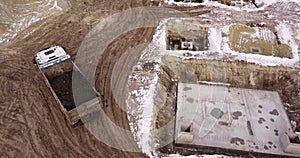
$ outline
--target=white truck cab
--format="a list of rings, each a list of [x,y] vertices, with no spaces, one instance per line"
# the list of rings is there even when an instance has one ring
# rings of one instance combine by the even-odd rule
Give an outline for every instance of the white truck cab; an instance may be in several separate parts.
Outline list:
[[[70,59],[70,55],[66,53],[64,49],[62,47],[58,46],[54,46],[47,49],[41,51],[37,53],[34,59],[35,64],[37,64],[40,69],[42,69],[53,65],[59,63],[68,59]]]

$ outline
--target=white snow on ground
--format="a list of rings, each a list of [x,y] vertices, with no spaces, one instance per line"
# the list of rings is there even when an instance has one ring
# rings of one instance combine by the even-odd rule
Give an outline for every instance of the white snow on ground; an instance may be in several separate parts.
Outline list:
[[[158,78],[157,74],[155,72],[150,75],[154,75],[147,78],[147,75],[139,74],[134,73],[129,76],[130,80],[129,85],[133,83],[138,84],[144,85],[145,84],[149,84],[149,86],[141,87],[137,90],[133,90],[129,92],[129,97],[126,104],[133,102],[137,104],[137,109],[132,109],[131,105],[127,105],[129,115],[128,116],[129,121],[136,121],[130,123],[130,128],[136,140],[138,145],[142,152],[146,154],[150,157],[156,157],[154,145],[151,145],[151,137],[152,139],[151,132],[154,112],[153,114],[154,103],[153,100],[155,93],[155,89]],[[157,49],[162,50],[166,49],[166,43],[164,39],[165,33],[165,25],[160,24],[157,29],[155,34],[153,37],[153,42],[144,50],[138,63],[134,68],[134,69],[138,71],[143,69],[141,65],[145,62],[156,62],[160,63],[162,55],[160,51],[157,51]],[[154,70],[159,72],[159,66],[155,64]],[[130,98],[131,95],[135,95],[135,99]]]
[[[31,0],[33,1],[24,2],[17,4],[13,5],[9,3],[3,2],[0,1],[0,13],[2,17],[0,17],[0,25],[4,24],[8,26],[8,28],[6,32],[2,34],[0,34],[0,43],[7,42],[11,41],[13,39],[19,35],[22,31],[27,29],[31,25],[37,22],[45,19],[48,17],[59,14],[69,9],[70,5],[69,0]],[[38,27],[36,28],[31,30],[30,32],[26,33],[26,36],[31,35],[31,33],[35,31]]]
[[[139,75],[135,74],[137,75],[131,75],[129,78],[139,83],[150,83],[149,88],[148,86],[145,90],[143,86],[138,88],[140,89],[129,92],[129,95],[135,95],[134,103],[138,104],[138,108],[136,109],[131,109],[131,106],[127,106],[128,108],[128,112],[129,112],[131,116],[138,116],[134,118],[128,117],[129,121],[133,119],[137,120],[136,121],[136,126],[132,123],[129,124],[130,128],[136,139],[138,145],[141,150],[150,157],[156,156],[152,154],[153,148],[150,142],[151,134],[150,129],[152,128],[153,114],[153,101],[155,89],[158,78],[157,74],[153,79]]]
[[[270,56],[261,55],[257,54],[248,54],[246,53],[233,51],[230,47],[228,43],[228,38],[226,37],[221,38],[222,32],[229,35],[229,29],[230,25],[224,27],[220,30],[212,28],[209,29],[211,33],[209,37],[210,42],[213,42],[210,47],[208,51],[199,51],[177,50],[170,50],[164,51],[169,54],[186,59],[195,58],[200,59],[215,60],[240,61],[245,61],[249,63],[253,63],[258,64],[265,66],[276,66],[280,65],[290,67],[299,67],[298,47],[291,35],[291,31],[288,25],[280,23],[277,27],[278,35],[282,43],[290,45],[292,50],[293,55],[293,59]],[[255,36],[261,36],[267,39],[273,38],[266,36],[266,32],[262,31],[263,32],[259,33]],[[221,51],[215,51],[215,49],[221,47]],[[188,20],[184,18],[180,20]],[[185,56],[188,52],[189,56]],[[166,39],[163,37],[162,41]],[[173,20],[172,18],[168,20]],[[163,50],[159,52],[164,52]]]
[[[62,7],[60,7],[57,3],[57,1],[54,1],[54,3],[52,7],[51,6],[50,10],[53,9],[63,10]]]
[[[294,61],[299,61],[298,49],[298,45],[296,44],[294,39],[293,39],[291,30],[290,26],[289,26],[284,23],[281,23],[276,26],[276,30],[280,41],[281,43],[290,45],[290,46],[292,50]]]
[[[135,70],[142,70],[141,64],[145,62],[155,62],[160,63],[162,57],[166,54],[177,56],[186,59],[193,58],[211,60],[225,60],[229,61],[242,60],[250,63],[254,63],[267,66],[273,66],[280,65],[293,67],[298,66],[299,57],[297,52],[298,46],[296,45],[292,35],[291,29],[288,24],[283,23],[279,23],[276,28],[280,42],[291,46],[293,54],[293,58],[292,59],[261,55],[257,54],[249,54],[232,51],[228,44],[228,38],[222,37],[222,33],[228,34],[230,26],[210,28],[210,32],[209,41],[211,45],[209,51],[198,51],[200,52],[183,50],[166,50],[166,23],[170,20],[176,20],[171,18],[170,19],[166,19],[161,22],[158,27],[152,41],[153,41],[143,53],[138,64],[135,68]],[[145,153],[150,157],[154,157],[156,156],[154,148],[155,145],[151,144],[152,140],[151,131],[153,120],[153,98],[155,94],[155,88],[158,78],[157,74],[154,75],[157,75],[150,79],[137,75],[132,75],[131,78],[135,78],[139,83],[150,83],[149,87],[139,87],[139,89],[133,90],[129,93],[136,96],[135,103],[138,103],[137,109],[132,109],[128,104],[129,117],[129,121],[135,119],[135,122],[130,122],[130,128],[137,141],[139,146],[142,150]],[[189,158],[194,158],[205,157],[211,158],[228,157],[221,155],[199,155],[183,156],[177,154],[165,155],[165,157],[174,158],[180,157]],[[190,3],[174,2],[174,0],[166,0],[165,3],[178,5],[191,6],[199,5],[201,4]],[[274,37],[269,37],[267,32],[262,32],[254,35],[261,37],[262,36],[267,39],[271,39]],[[265,4],[270,5],[276,2],[282,1],[284,0],[272,0]],[[296,38],[300,39],[300,22],[298,25],[297,36]],[[212,5],[218,2],[211,2],[205,1],[205,5]],[[215,4],[224,7],[229,7],[229,9],[233,9],[233,7],[220,4]],[[155,65],[155,72],[159,71],[159,66]],[[185,56],[186,53],[192,54],[189,56]],[[178,22],[185,19],[177,19]],[[208,82],[203,81],[203,83],[212,84]],[[225,83],[217,83],[221,85]],[[131,115],[135,118],[130,118]]]
[[[130,103],[130,100],[137,104],[137,109],[131,109],[130,105],[127,105],[129,114],[128,117],[129,121],[135,120],[135,123],[130,123],[130,128],[137,142],[143,153],[147,154],[147,156],[151,157],[155,157],[154,148],[151,144],[151,132],[153,117],[153,99],[155,94],[155,90],[156,84],[158,80],[158,76],[155,72],[152,77],[147,77],[147,75],[144,75],[136,73],[138,74],[133,74],[129,75],[130,81],[129,85],[135,82],[142,85],[149,84],[149,86],[141,87],[137,90],[133,90],[129,92],[130,96],[132,95],[136,96],[134,100],[129,97],[127,103],[128,104]],[[166,50],[166,43],[164,39],[165,35],[165,26],[162,24],[160,24],[157,29],[155,34],[153,37],[153,42],[144,50],[138,63],[134,68],[136,70],[142,70],[142,64],[145,62],[155,62],[160,63],[162,55],[160,51],[157,51],[157,49],[162,50]],[[156,72],[159,71],[159,66],[155,65],[154,69]],[[129,117],[132,116],[133,118]]]
[[[171,5],[186,6],[196,6],[203,5],[208,4],[206,3],[210,0],[204,0],[204,2],[203,3],[199,3],[187,2],[176,2],[173,0],[165,0],[164,2],[167,4]]]
[[[275,3],[282,2],[293,2],[300,3],[300,1],[298,0],[254,0],[257,2],[255,3],[262,4],[262,3],[267,6],[271,5]]]
[[[162,56],[164,55],[164,51],[158,51],[161,50],[166,50],[166,38],[165,40],[166,34],[166,28],[165,23],[170,19],[164,19],[166,20],[162,20],[157,28],[155,33],[153,36],[152,44],[151,42],[148,47],[144,50],[141,56],[140,61],[138,64],[144,63],[145,61],[148,62],[153,62],[160,63],[161,61]],[[158,66],[156,70],[160,69],[159,68]]]
[[[289,44],[291,42],[292,38],[291,31],[290,33],[290,28],[285,24],[284,23],[280,23],[280,24],[276,26],[277,33],[280,41],[281,42],[285,44]]]
[[[254,28],[256,32],[251,35],[252,40],[253,39],[260,38],[258,39],[263,39],[263,40],[271,42],[276,39],[276,37],[273,32],[268,29],[263,29],[263,28],[261,29],[257,27]]]
[[[167,4],[171,5],[184,6],[192,7],[194,6],[205,5],[209,7],[216,7],[229,9],[237,11],[246,10],[251,11],[255,11],[263,9],[261,8],[258,9],[256,8],[254,6],[250,7],[247,5],[243,7],[230,6],[223,4],[220,3],[215,1],[205,0],[203,2],[203,3],[186,2],[176,2],[173,0],[165,0],[164,2]]]
[[[252,63],[269,66],[282,65],[294,67],[296,62],[298,62],[299,58],[296,51],[298,47],[295,43],[292,37],[291,31],[288,25],[281,23],[276,27],[280,41],[285,44],[289,44],[292,48],[294,55],[294,59],[283,58],[253,54],[240,53],[231,50],[225,38],[222,38],[221,33],[229,33],[229,26],[223,27],[223,29],[210,28],[209,40],[211,44],[209,50],[200,52],[183,50],[166,50],[166,23],[173,18],[162,21],[158,27],[154,36],[153,37],[153,41],[143,53],[139,63],[134,69],[142,70],[141,64],[144,62],[154,62],[161,63],[161,57],[166,54],[177,56],[184,59],[193,58],[212,60],[218,59],[221,60],[225,59],[228,60],[243,60]],[[158,78],[157,73],[153,78],[149,78],[137,75],[129,76],[140,84],[150,83],[149,87],[139,87],[139,89],[131,91],[130,94],[136,96],[135,102],[139,105],[137,109],[128,109],[129,113],[133,116],[136,121],[135,124],[130,123],[131,130],[137,141],[139,146],[142,150],[145,153],[150,157],[155,157],[156,155],[154,152],[155,147],[151,144],[152,140],[151,131],[153,119],[153,98],[155,94],[155,88]],[[209,157],[226,157],[222,155],[201,155],[197,156],[188,156],[188,158]],[[263,31],[261,34],[256,34],[256,36],[262,36],[269,39]],[[184,157],[176,154],[167,156],[172,158],[177,157]],[[159,66],[155,65],[155,72],[159,71]],[[179,22],[187,19],[175,19]],[[187,52],[193,56],[184,56]],[[203,83],[209,84],[213,83],[203,81]],[[220,84],[224,85],[224,83],[216,83]],[[133,118],[129,118],[130,121]]]
[[[202,3],[184,2],[176,2],[173,0],[164,0],[164,3],[171,5],[184,6],[188,6],[192,7],[194,6],[205,5],[209,7],[216,7],[228,9],[238,11],[245,11],[250,12],[255,11],[264,10],[265,8],[266,7],[279,2],[284,2],[282,3],[289,2],[295,2],[300,4],[300,1],[298,0],[256,0],[256,4],[259,6],[261,6],[260,8],[256,8],[253,4],[249,3],[243,6],[229,6],[225,4],[222,4],[216,1],[204,0],[204,2]],[[242,1],[240,0],[235,0],[238,1]]]
[[[280,0],[256,0],[256,3],[260,4],[263,3],[267,5],[270,5],[279,1]]]
[[[145,84],[149,84],[149,86],[143,87],[139,87],[138,89],[130,91],[129,96],[134,95],[135,99],[134,100],[129,97],[129,99],[137,104],[138,104],[137,109],[132,109],[131,105],[127,105],[129,114],[128,117],[129,121],[135,120],[135,122],[131,122],[129,123],[131,131],[143,153],[150,157],[157,157],[155,150],[155,145],[151,145],[152,139],[151,131],[153,120],[153,103],[153,99],[155,94],[155,90],[156,84],[158,80],[158,76],[155,72],[153,77],[149,77],[138,74],[132,74],[128,77],[132,80],[130,82],[134,81],[138,83]],[[142,70],[141,64],[145,61],[154,61],[160,63],[161,61],[161,57],[165,54],[166,46],[166,42],[165,38],[166,32],[165,23],[170,19],[167,19],[162,21],[158,27],[154,36],[153,37],[153,42],[149,46],[143,53],[141,57],[140,62],[135,66],[134,70]],[[183,156],[176,154],[172,154],[165,157],[174,158],[219,158],[223,157],[226,158],[226,156],[220,155],[210,155],[188,156]],[[211,29],[211,40],[220,45],[219,41],[214,41],[216,40],[215,36],[220,37],[221,35],[215,29]],[[159,66],[155,64],[155,71],[159,71]],[[216,45],[216,49],[220,49]],[[126,103],[129,104],[130,100]]]
[[[221,49],[221,41],[220,39],[222,38],[221,31],[219,31],[215,28],[210,28],[209,33],[210,31],[210,34],[208,38],[210,45],[210,50],[212,51],[219,52]]]
[[[151,138],[151,133],[149,129],[151,129],[152,125],[153,117],[153,103],[155,87],[156,87],[155,84],[151,84],[149,89],[146,94],[143,98],[145,99],[142,107],[141,106],[142,114],[140,115],[144,116],[138,121],[138,124],[140,131],[138,134],[138,136],[140,139],[140,141],[138,145],[140,146],[143,152],[150,156],[151,155],[152,148],[149,141],[149,138]],[[157,81],[157,75],[156,77],[153,81],[153,83],[156,83]]]
[[[263,8],[257,8],[253,6],[246,5],[242,7],[233,6],[229,6],[225,4],[222,4],[218,2],[214,1],[211,1],[207,3],[206,6],[211,7],[215,7],[227,9],[237,11],[249,11],[247,12],[253,11],[257,11],[265,9]]]
[[[165,157],[161,157],[164,158],[232,158],[227,156],[221,155],[196,155],[184,156],[177,154],[172,154]]]
[[[297,35],[296,37],[299,41],[300,39],[300,23],[298,23],[297,26]]]

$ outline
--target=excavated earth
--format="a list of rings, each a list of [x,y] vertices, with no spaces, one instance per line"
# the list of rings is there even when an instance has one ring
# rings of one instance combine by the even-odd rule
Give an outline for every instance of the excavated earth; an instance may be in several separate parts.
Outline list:
[[[97,139],[82,125],[71,127],[66,121],[55,100],[50,91],[47,87],[40,72],[33,65],[31,61],[36,52],[52,45],[61,45],[71,54],[74,59],[82,41],[87,33],[100,21],[105,17],[126,9],[141,6],[149,6],[158,5],[157,3],[144,0],[100,1],[96,0],[77,0],[71,2],[71,9],[61,15],[45,19],[34,24],[16,38],[10,43],[0,45],[0,79],[1,83],[0,88],[0,155],[6,157],[118,157],[147,157],[140,152],[127,152],[116,149],[105,144]],[[136,45],[151,41],[156,28],[146,28],[131,31],[121,36],[110,44],[105,51],[97,68],[96,77],[96,90],[102,95],[103,99],[102,107],[105,112],[114,123],[123,128],[129,130],[128,120],[126,112],[120,109],[113,98],[110,85],[111,81],[110,79],[114,66],[117,61],[126,50]],[[198,10],[191,13],[192,16],[207,13],[214,13],[210,9],[206,9],[202,6],[194,7],[183,7],[173,6],[171,8],[186,12],[190,10]],[[170,92],[176,91],[173,83],[169,83],[162,79],[163,85],[167,86],[170,98],[174,98],[174,94]],[[244,15],[232,14],[232,19],[248,18],[246,16],[257,16],[253,13]],[[134,146],[136,145],[131,138],[119,138],[124,142]],[[116,135],[112,135],[110,139],[115,140]],[[111,129],[106,129],[106,132],[112,132]],[[171,100],[167,101],[171,104],[175,103]],[[35,30],[32,34],[27,34],[33,30]],[[173,77],[170,73],[167,78]],[[256,19],[261,19],[260,15]],[[264,13],[256,13],[262,15]]]
[[[125,152],[109,146],[96,139],[83,125],[72,127],[67,123],[55,100],[50,91],[47,87],[40,72],[32,65],[32,59],[36,52],[52,45],[60,45],[64,47],[69,54],[74,58],[79,47],[85,36],[92,28],[96,24],[103,18],[120,11],[134,7],[154,5],[144,0],[109,1],[84,0],[80,1],[71,1],[72,8],[65,13],[55,17],[51,17],[33,24],[30,28],[22,33],[12,42],[1,46],[0,61],[0,80],[2,84],[0,86],[0,155],[6,157],[114,157],[147,157],[139,152]],[[130,46],[147,41],[151,41],[154,32],[154,28],[143,29],[135,30],[124,35],[110,45],[105,52],[103,56],[103,64],[98,66],[102,73],[97,76],[100,81],[96,88],[100,92],[105,95],[107,107],[104,110],[111,120],[124,129],[129,129],[127,114],[118,107],[111,98],[110,88],[104,85],[110,85],[110,75],[114,64],[120,55],[126,51]],[[27,33],[38,26],[39,29],[28,35]],[[125,142],[130,138],[120,138]],[[106,132],[110,132],[109,128]]]

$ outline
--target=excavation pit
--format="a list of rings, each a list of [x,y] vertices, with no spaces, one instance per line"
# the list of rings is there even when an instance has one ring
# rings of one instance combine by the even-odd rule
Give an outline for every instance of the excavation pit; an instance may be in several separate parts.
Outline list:
[[[256,54],[270,56],[285,58],[293,58],[293,54],[291,49],[289,45],[285,44],[282,44],[279,40],[279,39],[278,35],[266,27],[250,26],[239,24],[235,24],[229,27],[229,34],[228,38],[229,44],[232,50],[249,54]]]
[[[156,53],[162,55],[161,59],[159,76],[154,97],[155,120],[152,128],[160,130],[153,132],[156,143],[160,145],[159,152],[166,154],[179,153],[183,155],[210,153],[229,153],[239,155],[247,155],[251,153],[261,155],[279,155],[296,156],[285,152],[281,146],[280,137],[284,132],[293,132],[289,119],[296,119],[289,110],[296,110],[300,108],[300,96],[299,89],[300,85],[299,68],[293,65],[298,63],[298,58],[293,57],[294,49],[288,45],[286,51],[272,51],[266,50],[255,43],[250,43],[244,48],[252,52],[237,51],[230,48],[230,43],[234,45],[236,41],[230,41],[229,36],[233,39],[234,31],[230,32],[230,27],[236,24],[223,26],[223,24],[211,26],[207,21],[190,19],[170,19],[162,24],[165,32],[159,32],[160,40],[166,42],[164,46],[158,45],[159,51],[151,52],[151,55]],[[263,31],[244,33],[243,35],[262,37],[271,44],[280,45],[275,34],[264,25],[260,24],[240,24],[248,28],[262,29]],[[204,86],[208,86],[197,91],[205,92],[209,91],[209,84],[223,86],[214,86],[222,89],[215,91],[217,95],[203,99],[204,95],[198,96],[194,90],[200,82]],[[202,37],[202,49],[195,49],[192,39]],[[189,84],[194,85],[181,88],[182,93],[192,93],[181,98],[178,84]],[[182,111],[180,115],[180,100],[184,103]],[[219,101],[223,95],[224,102]],[[261,45],[266,45],[263,41]],[[280,53],[284,53],[281,57]]]
[[[208,38],[209,34],[209,28],[207,27],[202,26],[192,27],[185,23],[177,24],[179,23],[172,23],[168,25],[167,38],[166,36],[167,42],[167,50],[179,50],[200,51],[207,51],[209,48],[209,42]]]
[[[217,102],[213,100],[209,100],[204,103],[192,95],[193,96],[186,95],[184,100],[186,104],[183,106],[191,106],[182,110],[186,114],[192,115],[195,111],[200,112],[200,105],[205,103],[206,113],[212,120],[219,120],[215,125],[225,128],[234,128],[236,132],[242,129],[246,137],[240,136],[232,137],[227,139],[228,143],[234,146],[244,147],[248,150],[240,150],[225,144],[226,148],[198,145],[192,144],[194,139],[197,139],[197,129],[201,123],[192,122],[188,119],[184,120],[180,123],[176,122],[164,130],[157,133],[161,139],[158,141],[162,146],[174,138],[179,138],[182,142],[178,141],[158,150],[163,153],[170,153],[169,149],[175,149],[176,153],[184,154],[186,149],[188,150],[192,148],[194,154],[199,154],[213,150],[223,154],[228,152],[239,155],[247,154],[247,152],[254,152],[262,155],[269,154],[275,154],[280,155],[280,151],[277,140],[276,145],[266,145],[268,139],[263,146],[257,145],[257,142],[249,143],[246,138],[251,138],[264,137],[268,138],[269,134],[268,132],[257,135],[260,126],[265,131],[269,131],[272,135],[271,139],[278,137],[279,138],[283,131],[275,128],[277,125],[281,126],[282,122],[275,118],[285,117],[284,123],[286,127],[281,128],[291,130],[288,118],[295,120],[295,116],[284,109],[288,102],[295,110],[299,108],[299,88],[300,84],[299,75],[299,69],[280,66],[265,66],[239,61],[229,61],[196,59],[184,59],[181,57],[170,55],[166,55],[162,58],[161,71],[158,82],[158,87],[162,87],[157,92],[157,96],[165,96],[164,108],[154,110],[160,110],[155,120],[155,124],[158,128],[168,124],[172,117],[180,118],[177,111],[179,108],[177,104],[179,100],[178,88],[177,83],[185,83],[193,85],[204,84],[226,85],[225,89],[226,93],[235,95],[231,96],[232,100],[238,100],[244,95],[242,91],[228,87],[233,87],[248,90],[252,93],[257,93],[245,98],[257,100],[252,97],[262,98],[267,97],[264,104],[261,102],[254,102],[252,106],[252,111],[257,116],[256,120],[248,119],[245,110],[250,105],[242,100],[234,102],[235,109],[230,109],[231,105],[230,95],[224,98],[226,102]],[[181,125],[192,125],[190,132],[180,132]],[[181,89],[182,93],[187,92],[192,92],[195,86],[186,86]],[[274,105],[273,104],[267,105],[269,101],[274,101],[273,97],[277,98],[278,104]],[[242,126],[237,126],[233,127],[232,122],[242,122]],[[155,107],[161,107],[162,104],[160,100],[159,104],[155,102]],[[219,96],[224,96],[224,88],[223,91],[215,91],[220,93]],[[213,143],[219,139],[211,139]],[[202,90],[203,92],[208,91],[208,88]],[[275,94],[273,96],[264,94]],[[286,117],[286,112],[288,112],[288,117]],[[196,114],[196,118],[201,116]],[[197,96],[197,93],[191,93]],[[197,109],[194,105],[199,106]],[[211,133],[207,129],[206,132]]]

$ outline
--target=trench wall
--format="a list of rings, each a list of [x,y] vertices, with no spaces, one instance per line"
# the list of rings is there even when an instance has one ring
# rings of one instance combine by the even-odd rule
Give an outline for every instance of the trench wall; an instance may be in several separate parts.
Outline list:
[[[264,90],[278,91],[283,101],[294,105],[300,107],[300,99],[299,95],[300,85],[300,79],[299,69],[279,66],[265,66],[243,62],[244,61],[239,61],[229,62],[214,60],[192,59],[188,59],[184,60],[178,57],[166,55],[162,60],[162,67],[171,73],[174,74],[173,77],[180,82],[193,83],[197,83],[200,81],[221,82],[230,84],[233,87],[248,88]]]

